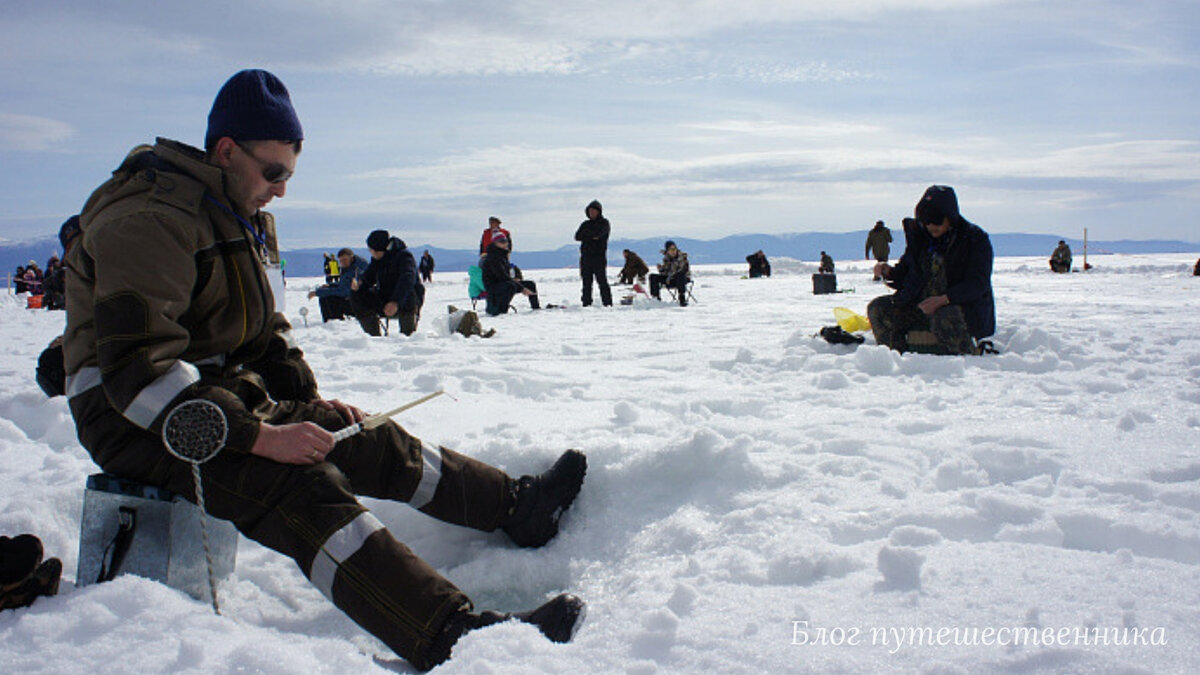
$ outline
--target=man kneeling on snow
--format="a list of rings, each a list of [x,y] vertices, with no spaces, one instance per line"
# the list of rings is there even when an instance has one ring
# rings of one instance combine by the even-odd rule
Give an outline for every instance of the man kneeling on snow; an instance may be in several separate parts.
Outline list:
[[[512,618],[536,625],[551,641],[568,641],[581,620],[583,602],[565,593],[532,611],[515,614],[475,613],[467,596],[395,538],[355,497],[359,495],[402,501],[437,519],[488,532],[501,528],[518,546],[541,547],[557,534],[560,515],[575,499],[587,469],[584,455],[571,449],[543,474],[515,479],[493,466],[418,439],[392,421],[337,442],[331,433],[365,418],[360,409],[318,396],[314,375],[290,336],[290,324],[276,311],[265,263],[277,257],[273,217],[262,209],[275,197],[283,197],[301,148],[302,129],[283,83],[267,71],[247,70],[235,74],[220,90],[211,110],[204,151],[167,139],[133,150],[109,180],[91,195],[81,216],[82,239],[67,255],[68,324],[64,342],[69,404],[82,445],[106,472],[194,496],[191,466],[167,451],[163,438],[191,438],[216,426],[211,418],[199,427],[174,411],[200,404],[221,420],[223,443],[201,469],[208,513],[233,522],[243,535],[292,558],[305,575],[342,611],[420,669],[445,661],[463,632]],[[139,251],[145,264],[129,264],[129,252]]]
[[[951,187],[934,185],[928,188],[915,208],[915,219],[904,219],[906,250],[895,267],[884,264],[880,269],[887,284],[898,290],[894,295],[878,297],[868,305],[868,314],[877,343],[902,352],[912,350],[946,354],[978,354],[977,340],[992,335],[995,329],[994,301],[990,280],[993,262],[993,250],[987,233],[961,216],[954,191]],[[917,344],[916,335],[932,333],[928,344]]]

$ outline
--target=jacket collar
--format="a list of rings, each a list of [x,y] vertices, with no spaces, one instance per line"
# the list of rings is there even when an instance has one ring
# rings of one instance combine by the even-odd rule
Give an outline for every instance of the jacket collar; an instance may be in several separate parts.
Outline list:
[[[221,168],[210,163],[205,160],[204,152],[192,146],[174,140],[158,137],[154,149],[154,153],[203,185],[208,193],[229,203],[225,190],[224,172]]]

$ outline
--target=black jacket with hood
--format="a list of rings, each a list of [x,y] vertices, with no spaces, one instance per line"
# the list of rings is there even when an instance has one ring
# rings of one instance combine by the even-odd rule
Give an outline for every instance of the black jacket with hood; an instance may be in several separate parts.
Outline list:
[[[581,242],[580,251],[581,260],[604,262],[606,259],[607,245],[610,232],[610,223],[603,215],[601,203],[595,199],[585,209],[585,215],[588,209],[595,208],[598,213],[597,217],[583,221],[575,234],[575,240]]]
[[[400,312],[406,313],[416,311],[423,305],[425,289],[417,272],[417,267],[414,257],[400,238],[392,236],[382,258],[371,261],[361,280],[360,292],[375,292],[383,304],[396,301]]]
[[[962,306],[970,334],[979,340],[995,333],[995,308],[991,282],[993,262],[993,250],[986,232],[959,215],[952,218],[954,223],[950,231],[938,240],[934,240],[925,228],[914,219],[905,219],[906,250],[893,270],[888,284],[897,289],[896,302],[906,305],[914,305],[922,301],[930,267],[929,260],[933,251],[940,247],[944,255],[947,287],[946,292],[951,304]]]
[[[509,255],[509,251],[503,248],[494,241],[488,245],[484,258],[481,263],[481,277],[485,288],[490,293],[495,292],[495,287],[499,285],[510,285],[514,287],[515,292],[519,292],[523,287],[513,276]]]

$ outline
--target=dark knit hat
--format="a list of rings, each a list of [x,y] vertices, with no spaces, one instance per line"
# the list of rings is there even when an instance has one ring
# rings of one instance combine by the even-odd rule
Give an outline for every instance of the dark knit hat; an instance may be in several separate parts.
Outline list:
[[[264,70],[248,69],[236,73],[222,86],[215,99],[208,117],[208,125],[205,140],[205,147],[210,148],[222,137],[229,137],[237,141],[276,140],[281,141],[297,141],[303,139],[303,132],[286,87],[276,76]]]
[[[73,241],[81,232],[80,220],[78,215],[73,215],[64,222],[60,229],[59,236],[60,243],[65,253]]]
[[[952,187],[937,185],[933,185],[928,188],[914,209],[914,215],[921,224],[941,224],[947,216],[953,221],[957,220],[959,213],[956,195]]]
[[[388,231],[384,230],[375,230],[368,236],[366,241],[368,248],[374,251],[386,251],[391,237]]]
[[[663,247],[663,252],[671,248],[677,246],[673,240],[666,240]]]

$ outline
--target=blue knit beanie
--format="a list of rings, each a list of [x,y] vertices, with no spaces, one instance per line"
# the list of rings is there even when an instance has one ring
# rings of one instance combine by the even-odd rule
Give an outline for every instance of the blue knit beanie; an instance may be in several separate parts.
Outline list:
[[[248,69],[236,73],[222,86],[215,99],[208,117],[208,125],[205,140],[206,149],[210,148],[221,138],[227,136],[237,141],[276,140],[283,141],[297,141],[303,139],[303,132],[286,87],[276,76],[264,70]]]

